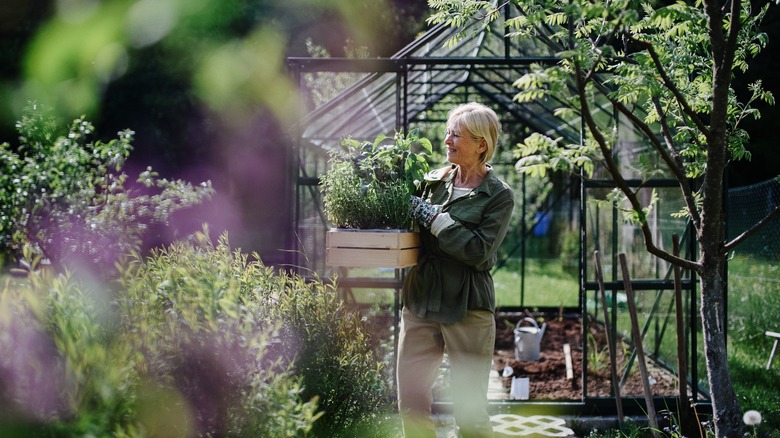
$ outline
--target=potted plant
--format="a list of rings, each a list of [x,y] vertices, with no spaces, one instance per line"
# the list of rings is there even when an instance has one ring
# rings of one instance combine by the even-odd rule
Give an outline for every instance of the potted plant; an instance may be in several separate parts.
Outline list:
[[[410,215],[411,204],[410,197],[415,191],[415,181],[420,181],[428,170],[428,164],[425,157],[431,154],[432,146],[428,139],[419,137],[418,131],[414,130],[407,135],[398,132],[391,138],[381,134],[372,142],[362,142],[349,138],[341,139],[338,149],[330,152],[329,170],[321,177],[321,188],[323,195],[324,213],[334,227],[327,234],[326,264],[333,266],[372,267],[404,267],[416,263],[419,238]]]

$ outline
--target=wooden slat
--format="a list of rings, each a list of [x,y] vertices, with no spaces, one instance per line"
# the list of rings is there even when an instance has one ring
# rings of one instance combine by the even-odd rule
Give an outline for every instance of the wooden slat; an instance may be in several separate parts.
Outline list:
[[[420,238],[419,233],[395,230],[357,230],[333,229],[326,234],[326,265],[331,266],[381,268],[401,268],[416,265],[419,256]]]
[[[418,259],[419,248],[395,249],[350,248],[326,248],[326,265],[331,266],[358,267],[377,268],[399,268],[411,266],[416,264]]]
[[[372,231],[358,230],[339,230],[329,230],[326,239],[326,246],[329,248],[367,248],[398,249],[415,248],[420,246],[420,238],[419,233],[403,231],[405,232],[389,230]]]

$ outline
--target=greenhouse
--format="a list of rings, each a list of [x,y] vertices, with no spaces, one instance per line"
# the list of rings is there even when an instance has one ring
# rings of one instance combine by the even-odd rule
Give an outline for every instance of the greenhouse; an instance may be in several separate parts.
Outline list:
[[[624,219],[622,206],[611,200],[614,183],[598,170],[590,177],[558,171],[543,178],[517,173],[514,147],[535,132],[568,144],[581,144],[584,128],[579,115],[556,111],[567,104],[552,97],[521,103],[513,98],[519,92],[514,83],[536,65],[559,62],[553,55],[561,49],[542,37],[520,43],[506,36],[501,20],[488,28],[475,19],[460,34],[443,24],[433,27],[393,57],[384,59],[288,58],[288,66],[304,96],[299,104],[301,122],[293,135],[295,176],[295,266],[324,278],[336,277],[343,297],[365,308],[378,308],[393,316],[388,337],[398,324],[399,292],[406,268],[368,268],[328,265],[325,258],[328,222],[323,212],[319,179],[328,166],[329,151],[343,138],[370,140],[377,136],[416,130],[434,144],[434,163],[444,163],[441,150],[447,110],[458,104],[476,100],[493,108],[501,119],[504,133],[492,165],[515,192],[515,209],[510,230],[493,273],[496,282],[498,339],[504,326],[508,342],[497,346],[491,403],[497,412],[552,412],[579,415],[616,415],[616,409],[640,415],[645,408],[631,327],[627,293],[635,293],[644,352],[648,355],[655,404],[675,412],[679,398],[691,399],[704,411],[708,409],[705,367],[699,358],[701,346],[695,277],[684,271],[675,279],[672,266],[646,253],[640,231]],[[637,188],[644,201],[657,200],[649,219],[659,246],[671,249],[676,244],[684,257],[696,251],[687,219],[676,214],[684,205],[675,182],[659,174],[651,180],[640,179],[633,166],[653,166],[651,156],[627,123],[615,115],[603,97],[593,96],[595,119],[618,132],[614,155],[627,174],[638,176],[628,183]],[[528,315],[547,328],[541,341],[543,364],[514,362],[512,333]],[[508,366],[520,367],[531,379],[530,399],[513,399],[508,378],[500,373]],[[609,355],[618,355],[620,391],[610,385]],[[437,406],[445,410],[448,404],[445,387],[437,399]],[[503,21],[517,15],[513,5],[503,7]],[[688,385],[680,388],[677,382],[681,363]],[[607,342],[605,327],[623,341]],[[573,359],[575,372],[567,376],[567,362]],[[685,325],[676,328],[676,311]]]

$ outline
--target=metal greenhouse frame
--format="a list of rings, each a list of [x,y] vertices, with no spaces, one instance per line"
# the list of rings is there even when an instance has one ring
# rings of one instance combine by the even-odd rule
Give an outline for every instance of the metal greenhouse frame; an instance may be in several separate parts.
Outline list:
[[[289,248],[296,248],[294,265],[325,278],[339,273],[339,285],[351,288],[382,288],[394,291],[394,309],[397,324],[398,294],[405,270],[351,278],[324,266],[325,234],[329,227],[321,207],[319,177],[327,169],[328,151],[343,137],[366,139],[422,127],[429,130],[431,140],[440,140],[441,114],[456,103],[477,99],[493,107],[509,130],[505,144],[517,144],[534,131],[575,144],[581,143],[584,130],[579,117],[562,119],[554,110],[566,104],[554,98],[525,103],[514,102],[514,81],[529,71],[531,65],[557,63],[555,55],[561,48],[543,38],[523,42],[511,41],[503,31],[503,23],[494,23],[489,29],[474,20],[463,32],[464,38],[452,40],[457,31],[438,24],[391,58],[374,59],[314,58],[288,58],[288,69],[301,92],[299,123],[293,135],[294,217],[295,240]],[[636,243],[635,233],[619,219],[619,206],[595,202],[614,186],[611,180],[589,179],[581,175],[570,178],[556,176],[558,189],[546,202],[546,209],[559,202],[569,202],[572,216],[568,219],[579,233],[579,277],[578,306],[559,310],[580,314],[583,322],[583,343],[582,399],[557,401],[496,401],[491,404],[496,411],[569,413],[576,415],[615,415],[615,399],[587,396],[588,347],[585,336],[590,315],[598,315],[595,294],[599,289],[591,271],[592,250],[601,250],[610,269],[605,288],[611,293],[612,330],[620,330],[623,317],[618,298],[624,287],[617,274],[617,254],[627,252],[636,262],[633,271],[637,278],[630,283],[650,309],[643,330],[651,356],[674,372],[676,364],[663,361],[663,335],[669,327],[669,300],[675,295],[670,266],[648,258]],[[708,407],[705,392],[700,390],[702,370],[698,357],[696,294],[697,279],[688,272],[682,283],[685,300],[686,346],[694,402]],[[604,99],[594,102],[594,115],[626,132],[619,152],[621,161],[627,164],[644,150],[642,146],[631,141],[630,128],[617,117]],[[683,237],[685,255],[690,256],[696,249],[690,236],[691,228],[683,219],[671,222],[660,214],[656,219],[659,239],[667,245],[674,233]],[[653,196],[662,192],[660,211],[668,212],[677,207],[672,195],[665,196],[673,183],[669,179],[630,182]],[[515,192],[522,195],[519,232],[522,252],[527,237],[537,223],[527,217],[539,211],[526,211],[525,178],[517,178]],[[332,84],[346,76],[351,83],[321,102],[315,102],[311,83]],[[658,397],[655,405],[674,411],[678,406],[676,397]],[[634,397],[626,406],[626,413],[643,413],[644,400]],[[513,5],[505,5],[502,21],[519,14]],[[494,166],[514,166],[509,159]],[[447,409],[447,403],[438,403],[440,408]]]

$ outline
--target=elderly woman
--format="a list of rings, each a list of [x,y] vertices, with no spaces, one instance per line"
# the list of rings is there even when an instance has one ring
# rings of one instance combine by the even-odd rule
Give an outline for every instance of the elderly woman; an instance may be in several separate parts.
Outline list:
[[[512,190],[498,178],[488,162],[494,153],[501,127],[496,112],[476,102],[457,106],[449,112],[445,142],[449,165],[428,174],[420,187],[419,196],[412,196],[412,215],[421,226],[423,253],[417,265],[411,268],[404,287],[397,365],[398,399],[405,437],[435,437],[435,428],[431,419],[432,389],[439,367],[446,351],[451,369],[451,386],[455,420],[463,437],[494,436],[487,409],[487,391],[495,340],[495,296],[491,270],[496,262],[496,253],[506,234],[514,203]]]

